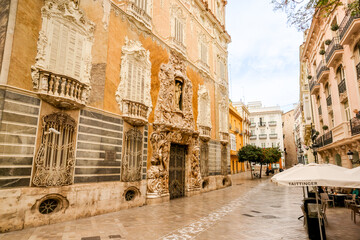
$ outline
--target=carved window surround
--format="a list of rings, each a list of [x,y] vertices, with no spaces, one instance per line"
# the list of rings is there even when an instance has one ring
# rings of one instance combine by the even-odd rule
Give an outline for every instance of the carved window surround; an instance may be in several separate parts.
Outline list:
[[[42,25],[38,40],[36,62],[31,68],[32,73],[33,87],[35,91],[39,93],[39,97],[48,102],[58,107],[74,109],[82,107],[86,105],[90,93],[91,51],[95,26],[92,22],[86,19],[83,13],[79,8],[79,1],[71,0],[45,0],[45,5],[41,8],[42,18]]]
[[[126,13],[131,16],[135,19],[141,24],[147,28],[147,29],[152,30],[152,19],[150,15],[150,14],[152,7],[152,0],[126,0],[126,4],[127,2]]]
[[[116,99],[122,112],[124,120],[135,126],[140,126],[145,125],[148,121],[148,117],[152,109],[152,105],[150,92],[151,84],[151,68],[150,55],[149,51],[143,48],[141,42],[129,40],[126,36],[125,43],[122,50],[120,81],[116,94]]]
[[[185,32],[186,26],[186,19],[184,11],[179,6],[175,5],[173,5],[170,10],[171,21],[170,19],[171,29],[170,46],[185,57],[186,55],[186,36]]]
[[[210,97],[209,92],[203,84],[199,89],[198,92],[198,118],[197,120],[198,126],[200,133],[200,138],[204,141],[206,141],[210,140],[211,134],[211,108]]]

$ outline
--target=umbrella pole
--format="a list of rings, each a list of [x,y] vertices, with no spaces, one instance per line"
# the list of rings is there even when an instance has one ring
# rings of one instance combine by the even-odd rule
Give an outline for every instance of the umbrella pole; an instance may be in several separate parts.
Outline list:
[[[321,223],[320,214],[320,210],[318,202],[318,191],[317,193],[316,189],[313,190],[315,190],[316,200],[317,205],[318,215],[319,228],[321,240],[323,240],[322,230]]]

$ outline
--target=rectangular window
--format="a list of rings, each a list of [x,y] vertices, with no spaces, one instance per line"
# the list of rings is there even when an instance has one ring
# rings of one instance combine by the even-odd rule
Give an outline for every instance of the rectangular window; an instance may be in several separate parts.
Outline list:
[[[206,43],[201,43],[201,61],[207,64],[207,47]]]
[[[183,43],[183,25],[181,21],[179,21],[176,17],[175,19],[175,40],[180,43]]]
[[[146,12],[147,8],[147,0],[135,0],[135,5]]]
[[[82,61],[83,55],[83,49],[84,37],[74,29],[70,28],[64,24],[57,21],[53,21],[53,27],[50,41],[51,41],[49,64],[49,69],[55,73],[61,74],[80,80],[81,78]]]
[[[236,151],[237,150],[236,147],[236,138],[234,134],[230,134],[230,138],[231,150]]]
[[[344,108],[346,121],[349,121],[351,119],[351,115],[349,105],[347,100],[343,105],[344,105]]]

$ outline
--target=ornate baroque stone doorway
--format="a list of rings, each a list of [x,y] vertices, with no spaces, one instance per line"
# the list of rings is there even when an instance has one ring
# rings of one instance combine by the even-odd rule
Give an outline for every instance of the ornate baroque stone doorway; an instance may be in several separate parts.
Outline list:
[[[169,189],[170,199],[179,198],[184,196],[185,192],[185,162],[186,150],[186,146],[177,144],[171,144],[170,153],[169,179]]]
[[[150,136],[150,140],[152,149],[151,165],[147,172],[147,177],[148,181],[147,188],[147,195],[148,203],[160,201],[169,199],[170,197],[177,196],[174,189],[174,193],[169,192],[169,174],[172,154],[170,152],[175,144],[184,145],[183,147],[187,149],[183,155],[184,161],[183,166],[184,170],[183,185],[184,192],[182,195],[188,196],[196,192],[200,192],[201,180],[199,161],[199,133],[195,131],[192,102],[192,96],[193,90],[191,81],[186,77],[186,66],[183,58],[172,51],[168,64],[162,64],[160,70],[159,76],[160,82],[160,89],[154,116],[153,131]]]

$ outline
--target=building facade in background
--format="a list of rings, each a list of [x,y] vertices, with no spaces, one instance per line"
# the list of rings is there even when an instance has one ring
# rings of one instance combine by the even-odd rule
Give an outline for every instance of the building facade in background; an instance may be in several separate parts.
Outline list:
[[[283,139],[284,144],[285,164],[285,168],[289,168],[293,166],[298,163],[297,152],[297,150],[295,142],[296,134],[294,130],[294,109],[282,114],[282,119]]]
[[[293,136],[295,147],[296,153],[296,157],[297,161],[294,162],[297,163],[301,163],[303,164],[307,162],[306,160],[307,156],[305,156],[304,151],[305,146],[304,143],[304,127],[302,113],[301,108],[301,104],[299,103],[295,105],[293,113],[293,121],[292,119],[293,127]],[[286,125],[286,123],[284,120],[284,125]]]
[[[242,118],[243,119],[242,126],[243,131],[242,132],[242,142],[243,146],[247,146],[245,145],[250,144],[250,124],[249,111],[247,107],[244,103],[240,101],[241,102],[233,102],[232,104],[236,109]]]
[[[7,0],[2,3],[2,16],[0,36],[0,154],[0,204],[5,211],[0,213],[0,231],[7,231],[79,218],[163,201],[229,186],[230,158],[228,123],[228,105],[227,46],[231,39],[225,29],[225,0],[173,0],[169,1],[155,0],[53,0],[13,1]]]
[[[231,173],[234,174],[241,172],[245,172],[246,170],[246,164],[248,163],[240,163],[238,160],[237,152],[244,146],[244,132],[243,128],[244,124],[244,120],[240,114],[234,106],[230,103],[229,106],[229,125],[230,147],[230,151],[231,169]]]
[[[283,133],[282,124],[282,112],[280,107],[263,107],[261,101],[257,101],[253,102],[249,102],[247,106],[250,114],[250,144],[263,148],[274,147],[278,147],[282,152],[282,157],[279,168],[283,168],[285,159],[284,152]]]
[[[360,107],[360,36],[358,32],[360,28],[360,20],[359,16],[351,16],[351,13],[346,11],[346,6],[348,1],[343,0],[344,6],[337,7],[327,18],[315,17],[312,22],[310,29],[305,34],[305,41],[302,46],[300,60],[302,66],[307,67],[302,72],[303,80],[306,71],[306,78],[308,82],[310,90],[313,113],[314,129],[320,133],[316,141],[319,162],[328,162],[339,165],[344,167],[351,168],[359,165],[360,137],[360,119],[355,116]],[[354,156],[352,161],[348,158],[347,152],[353,152]]]

